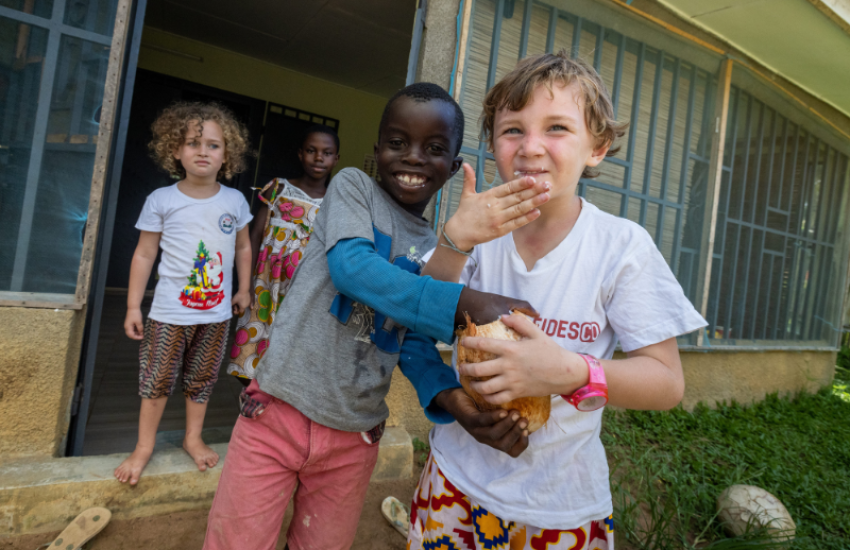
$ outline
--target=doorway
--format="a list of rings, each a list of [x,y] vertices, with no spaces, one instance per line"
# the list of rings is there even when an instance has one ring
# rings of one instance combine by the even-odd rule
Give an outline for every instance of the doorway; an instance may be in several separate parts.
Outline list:
[[[289,0],[273,4],[238,5],[218,0],[148,0],[139,60],[127,122],[124,161],[107,186],[115,190],[114,206],[106,204],[116,221],[103,231],[110,234],[111,244],[99,254],[103,276],[96,283],[89,303],[98,304],[98,292],[103,298],[87,335],[81,374],[82,405],[73,424],[69,453],[89,455],[131,451],[135,445],[140,399],[137,394],[138,344],[123,334],[129,266],[139,236],[134,226],[146,197],[155,189],[172,183],[167,174],[158,170],[148,155],[149,127],[160,110],[174,101],[216,101],[231,109],[249,129],[252,144],[259,154],[247,171],[228,182],[252,203],[253,189],[273,178],[301,175],[295,151],[304,128],[317,122],[331,126],[341,134],[343,159],[339,166],[363,166],[364,159],[370,155],[385,99],[405,84],[416,1],[370,0],[354,5],[342,0],[312,3]],[[238,394],[242,387],[232,376],[221,374],[209,405],[205,425],[207,443],[227,441],[238,412]],[[176,394],[164,413],[157,445],[179,445],[185,425],[183,400]],[[156,277],[152,274],[142,312],[149,308]],[[286,35],[285,43],[270,38],[271,34]],[[179,23],[191,19],[191,28]]]

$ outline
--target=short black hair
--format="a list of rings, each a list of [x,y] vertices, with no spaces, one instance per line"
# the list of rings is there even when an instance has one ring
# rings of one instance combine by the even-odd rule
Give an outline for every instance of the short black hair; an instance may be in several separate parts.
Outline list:
[[[425,102],[435,100],[443,101],[451,105],[455,114],[454,118],[453,137],[455,144],[454,156],[459,154],[463,139],[465,121],[463,112],[461,108],[451,95],[446,92],[442,87],[436,84],[427,82],[420,82],[409,85],[395,93],[389,100],[386,105],[382,115],[379,130],[379,138],[388,118],[390,108],[400,97],[408,97],[418,102]]]
[[[336,130],[324,124],[313,124],[305,129],[302,136],[299,148],[302,149],[309,136],[315,133],[323,133],[332,137],[334,141],[338,154],[340,150],[340,141]]]

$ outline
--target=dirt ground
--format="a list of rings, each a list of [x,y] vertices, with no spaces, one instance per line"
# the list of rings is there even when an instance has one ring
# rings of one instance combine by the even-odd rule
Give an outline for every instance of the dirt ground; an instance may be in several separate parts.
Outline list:
[[[198,550],[202,549],[208,514],[208,509],[154,517],[112,521],[96,538],[83,547],[88,550],[133,550],[146,549],[169,550]],[[404,550],[407,542],[383,517],[380,510],[381,503],[386,496],[394,496],[407,505],[411,502],[420,471],[419,466],[414,466],[414,474],[409,480],[371,483],[352,550]],[[38,546],[52,541],[60,532],[37,535],[31,535],[0,539],[0,550],[35,550]],[[285,544],[285,535],[291,516],[291,508],[285,519],[277,549],[282,550]]]

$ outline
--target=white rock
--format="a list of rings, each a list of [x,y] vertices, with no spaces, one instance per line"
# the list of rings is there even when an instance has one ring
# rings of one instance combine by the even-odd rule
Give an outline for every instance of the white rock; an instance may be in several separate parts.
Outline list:
[[[753,528],[764,527],[770,532],[776,535],[778,540],[793,539],[795,535],[796,526],[790,514],[780,500],[773,495],[758,487],[749,485],[734,485],[724,490],[717,502],[718,517],[723,522],[730,533],[736,536],[742,535]]]

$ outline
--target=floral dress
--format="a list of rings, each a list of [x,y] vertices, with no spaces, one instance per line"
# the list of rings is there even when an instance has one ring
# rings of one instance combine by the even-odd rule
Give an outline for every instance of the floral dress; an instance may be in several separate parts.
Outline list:
[[[277,309],[284,298],[311,234],[313,224],[322,200],[313,198],[284,179],[276,178],[265,186],[257,196],[269,206],[269,215],[253,275],[254,291],[258,308],[246,309],[238,320],[228,370],[230,374],[244,378],[253,379],[260,359],[268,347],[271,328]],[[267,200],[262,194],[273,186],[271,200]]]

